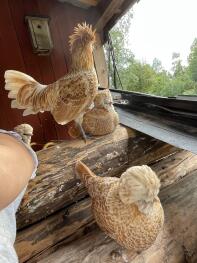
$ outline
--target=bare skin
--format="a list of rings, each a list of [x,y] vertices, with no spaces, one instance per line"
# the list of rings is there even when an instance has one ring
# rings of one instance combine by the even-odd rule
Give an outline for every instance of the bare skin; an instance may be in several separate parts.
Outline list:
[[[8,135],[4,134],[0,134],[0,210],[4,208],[10,204],[18,195],[24,188],[27,184],[31,176],[34,169],[34,163],[32,157],[26,148],[19,142],[14,138]]]

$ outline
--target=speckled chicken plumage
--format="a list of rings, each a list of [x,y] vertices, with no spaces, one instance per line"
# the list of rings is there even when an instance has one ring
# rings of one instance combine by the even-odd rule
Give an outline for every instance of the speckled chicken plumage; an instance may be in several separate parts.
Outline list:
[[[117,113],[114,109],[113,104],[112,106],[113,101],[109,90],[107,89],[102,91],[98,92],[94,100],[94,107],[90,110],[84,114],[83,121],[82,125],[85,132],[90,134],[93,135],[103,135],[108,134],[114,131],[117,126],[119,122],[119,118]]]
[[[104,178],[98,177],[91,172],[82,162],[78,162],[76,166],[76,170],[82,181],[85,184],[92,199],[92,210],[96,221],[102,230],[107,233],[110,237],[114,239],[121,245],[130,250],[136,251],[141,251],[148,248],[155,240],[162,227],[164,220],[164,213],[159,199],[157,196],[158,191],[155,192],[150,189],[151,185],[154,181],[150,181],[148,188],[147,186],[148,195],[154,196],[154,200],[148,213],[141,212],[138,206],[138,202],[126,203],[122,202],[127,199],[120,200],[120,189],[121,179],[117,178],[109,178],[111,177]],[[146,169],[144,165],[141,170]],[[136,187],[135,182],[132,186]],[[159,182],[156,182],[155,185]]]
[[[33,135],[33,127],[31,125],[24,123],[25,124],[16,125],[18,126],[14,127],[14,131],[18,133],[21,137],[23,141],[26,145],[30,147],[31,143],[31,139]]]
[[[59,80],[52,84],[47,85],[43,85],[39,83],[31,77],[23,73],[12,70],[5,71],[5,83],[6,81],[5,89],[9,91],[8,97],[12,99],[11,108],[25,109],[23,115],[35,114],[39,112],[50,111],[58,124],[65,124],[73,120],[81,119],[82,116],[92,103],[97,92],[97,88],[98,86],[96,73],[94,67],[92,51],[95,40],[95,31],[92,30],[92,27],[84,23],[83,25],[79,25],[74,29],[74,33],[70,37],[70,45],[72,62],[70,72]]]

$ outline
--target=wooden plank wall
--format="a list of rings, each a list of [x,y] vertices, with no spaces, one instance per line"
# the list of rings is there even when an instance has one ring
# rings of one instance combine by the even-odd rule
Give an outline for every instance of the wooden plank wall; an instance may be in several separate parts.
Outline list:
[[[73,28],[77,23],[86,21],[93,24],[98,15],[96,9],[92,8],[87,10],[77,8],[71,5],[59,2],[55,0],[1,0],[0,17],[0,101],[0,107],[1,111],[0,118],[0,128],[10,130],[19,123],[30,123],[34,128],[34,134],[33,141],[42,144],[48,141],[67,138],[66,128],[55,123],[52,116],[48,113],[40,114],[33,116],[22,117],[22,110],[10,109],[10,101],[7,97],[7,93],[4,89],[4,72],[8,69],[13,69],[22,71],[30,75],[40,82],[46,84],[51,83],[67,73],[69,66],[69,56],[68,37],[72,32]],[[54,47],[50,56],[39,56],[33,53],[27,27],[24,20],[25,15],[43,15],[51,17],[50,26]]]

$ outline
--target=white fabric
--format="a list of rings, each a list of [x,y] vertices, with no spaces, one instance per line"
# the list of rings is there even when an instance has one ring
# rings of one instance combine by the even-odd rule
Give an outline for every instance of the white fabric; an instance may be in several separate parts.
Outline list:
[[[26,187],[11,204],[7,207],[0,211],[0,263],[17,263],[18,261],[16,253],[14,249],[14,244],[16,236],[16,219],[15,215],[26,189]],[[32,180],[35,176],[38,163],[37,157],[34,151],[23,143],[21,138],[19,134],[15,133],[16,132],[1,130],[0,128],[0,133],[5,133],[10,135],[14,137],[22,143],[28,150],[32,156],[35,166],[34,172],[32,174],[31,178]]]

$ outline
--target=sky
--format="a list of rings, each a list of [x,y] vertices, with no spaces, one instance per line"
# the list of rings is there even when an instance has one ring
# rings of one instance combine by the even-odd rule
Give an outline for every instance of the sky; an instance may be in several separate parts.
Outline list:
[[[182,58],[183,64],[187,65],[187,58],[189,54],[191,45],[195,37],[197,37],[197,0],[140,0],[133,8],[133,18],[129,33],[129,46],[137,59],[152,64],[153,59],[156,57],[161,60],[164,68],[168,70],[172,69],[172,52],[179,52]]]

